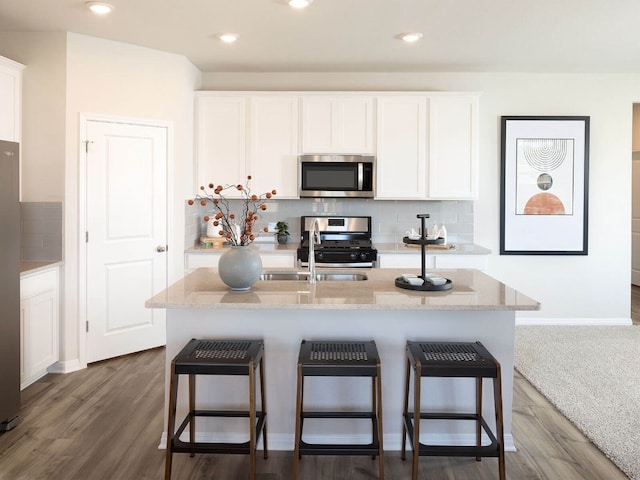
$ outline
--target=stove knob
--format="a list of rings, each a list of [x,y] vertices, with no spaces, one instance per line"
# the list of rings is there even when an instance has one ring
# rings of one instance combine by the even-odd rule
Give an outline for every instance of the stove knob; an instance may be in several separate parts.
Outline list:
[[[367,254],[364,252],[363,251],[360,255],[360,259],[364,261],[367,259]]]
[[[356,260],[357,258],[357,253],[353,252],[355,253],[350,253],[350,259],[352,260]]]
[[[318,252],[316,255],[316,260],[322,260],[324,256],[322,252]]]

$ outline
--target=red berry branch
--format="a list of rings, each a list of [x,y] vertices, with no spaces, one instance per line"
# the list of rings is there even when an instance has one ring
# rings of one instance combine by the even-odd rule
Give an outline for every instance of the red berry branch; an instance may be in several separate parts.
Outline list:
[[[219,234],[227,239],[231,245],[238,246],[248,245],[255,239],[254,230],[255,224],[259,218],[258,213],[267,209],[266,201],[276,195],[276,190],[258,195],[252,193],[249,185],[252,176],[248,175],[246,184],[232,185],[228,184],[224,186],[211,183],[206,187],[201,185],[200,192],[194,198],[188,201],[190,206],[198,202],[203,206],[211,205],[215,213],[213,217],[213,225],[221,228]],[[230,201],[222,192],[233,189],[240,192],[243,204],[241,213],[238,218],[231,210]],[[212,218],[207,214],[204,218],[206,223]],[[265,226],[264,231],[269,231]]]

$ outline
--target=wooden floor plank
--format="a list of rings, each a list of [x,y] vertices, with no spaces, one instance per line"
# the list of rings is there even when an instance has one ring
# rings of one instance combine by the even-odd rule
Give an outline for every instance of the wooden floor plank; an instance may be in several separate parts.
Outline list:
[[[22,425],[0,436],[0,480],[155,480],[163,478],[164,450],[159,450],[158,445],[163,425],[164,349],[157,349],[94,364],[85,370],[65,375],[47,375],[23,392]],[[571,480],[607,479],[614,480],[627,478],[532,386],[516,371],[514,385],[513,432],[518,452],[506,454],[507,477],[511,480],[546,479]],[[173,480],[244,480],[249,477],[247,457],[232,455],[198,455],[192,458],[185,454],[175,454]],[[368,457],[318,457],[303,457],[301,464],[301,480],[352,480],[377,478],[377,462]],[[421,479],[492,480],[497,478],[497,460],[489,457],[478,462],[471,458],[422,457],[419,462]],[[257,462],[259,480],[289,480],[292,467],[292,452],[273,452],[266,461],[259,454]],[[385,454],[385,479],[390,480],[409,479],[411,474],[411,453],[404,462],[397,451]]]

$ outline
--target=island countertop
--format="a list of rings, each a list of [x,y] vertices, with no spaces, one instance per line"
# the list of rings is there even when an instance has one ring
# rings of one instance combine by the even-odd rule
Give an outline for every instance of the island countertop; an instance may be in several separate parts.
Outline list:
[[[538,302],[478,270],[466,269],[428,270],[451,280],[453,284],[452,290],[427,292],[407,290],[396,287],[393,281],[403,273],[421,274],[419,270],[395,269],[364,269],[338,270],[342,272],[363,273],[368,277],[363,281],[320,281],[313,285],[303,280],[260,280],[247,292],[233,292],[222,282],[215,268],[199,268],[160,293],[146,301],[146,307],[173,309],[216,309],[223,308],[246,309],[332,309],[407,310],[500,311],[538,310],[540,306]],[[326,270],[335,273],[336,269]]]

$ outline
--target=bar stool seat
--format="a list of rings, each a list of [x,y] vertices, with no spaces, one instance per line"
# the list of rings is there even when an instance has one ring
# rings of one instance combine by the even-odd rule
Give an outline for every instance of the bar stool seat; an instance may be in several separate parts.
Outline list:
[[[410,437],[413,454],[412,479],[417,480],[419,456],[471,456],[480,461],[481,457],[498,457],[499,473],[500,480],[505,480],[505,467],[503,421],[500,364],[480,342],[434,342],[408,341],[406,348],[407,362],[403,418],[402,459],[405,459],[407,434]],[[430,412],[426,413],[421,412],[421,377],[463,377],[476,379],[476,411],[471,413]],[[476,425],[476,445],[427,445],[420,442],[420,420],[434,420],[434,419],[457,420],[473,420]],[[484,377],[493,379],[494,407],[496,422],[496,434],[493,433],[482,415],[482,387]],[[409,412],[409,394],[411,371],[414,371],[414,391],[413,412]],[[490,441],[490,445],[481,445],[481,437],[484,430]]]
[[[380,479],[384,479],[383,448],[381,374],[380,358],[374,341],[312,341],[302,340],[297,367],[297,387],[294,468],[293,480],[298,479],[299,461],[302,455],[370,455],[378,458]],[[319,376],[342,377],[371,377],[372,381],[371,385],[372,405],[370,411],[310,411],[304,410],[303,402],[305,377],[319,377]],[[322,419],[370,419],[372,423],[372,431],[371,442],[367,444],[312,444],[301,439],[305,420],[309,418]]]
[[[165,480],[170,480],[171,474],[173,453],[203,453],[248,454],[250,458],[250,479],[255,480],[256,460],[256,445],[262,433],[264,452],[264,458],[268,458],[266,427],[266,402],[264,376],[264,344],[262,340],[224,339],[209,340],[203,339],[192,339],[171,362],[165,471]],[[197,410],[195,404],[196,375],[247,375],[249,380],[249,395],[248,410]],[[197,417],[249,418],[249,441],[240,443],[210,442],[195,442],[195,421]],[[179,379],[180,375],[189,375],[189,410],[180,426],[175,431],[176,411]],[[261,411],[256,411],[256,370],[259,366]],[[189,441],[184,441],[179,438],[189,425]]]

